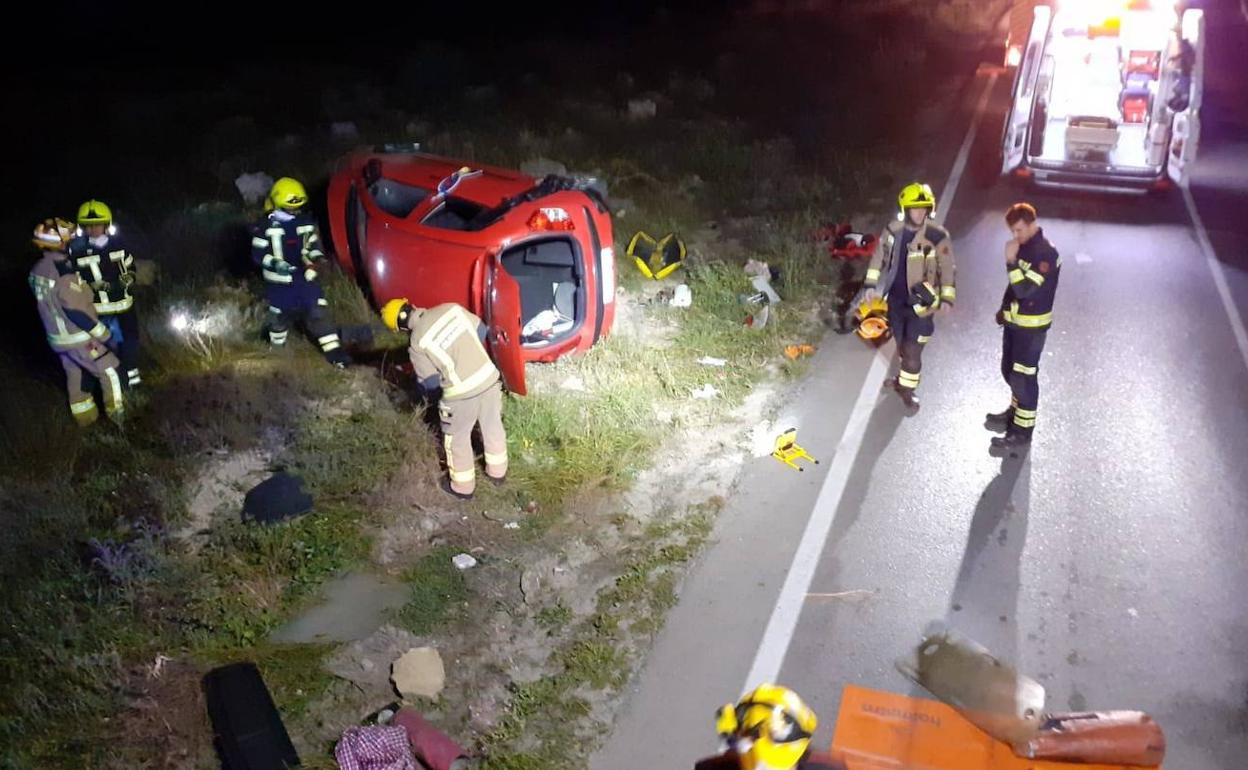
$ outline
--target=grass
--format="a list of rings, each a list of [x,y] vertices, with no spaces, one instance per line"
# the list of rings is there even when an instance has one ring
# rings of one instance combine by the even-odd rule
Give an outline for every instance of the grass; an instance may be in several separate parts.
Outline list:
[[[455,621],[462,616],[462,609],[470,594],[463,573],[452,564],[452,559],[460,550],[449,546],[434,548],[403,574],[403,580],[410,586],[411,596],[407,603],[396,612],[395,619],[398,624],[415,634],[424,635]]]
[[[583,730],[583,722],[594,713],[585,695],[591,691],[619,692],[636,662],[642,640],[628,636],[629,627],[642,629],[647,638],[659,630],[663,613],[673,605],[676,572],[706,544],[718,505],[706,504],[677,519],[654,523],[623,552],[620,576],[599,594],[596,613],[581,621],[565,644],[552,655],[555,673],[532,682],[513,684],[508,709],[496,728],[482,740],[488,770],[570,769],[583,767],[597,734]],[[539,618],[563,618],[563,611],[557,605],[545,609]]]

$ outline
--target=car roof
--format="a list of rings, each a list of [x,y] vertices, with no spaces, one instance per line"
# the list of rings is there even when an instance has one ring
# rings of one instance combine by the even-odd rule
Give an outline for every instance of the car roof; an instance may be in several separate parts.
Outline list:
[[[494,206],[504,199],[529,189],[536,183],[535,179],[519,172],[421,153],[371,153],[361,158],[361,167],[375,157],[382,162],[382,176],[396,181],[430,190],[436,190],[439,182],[465,166],[485,173],[465,180],[454,189],[452,196],[488,206]]]

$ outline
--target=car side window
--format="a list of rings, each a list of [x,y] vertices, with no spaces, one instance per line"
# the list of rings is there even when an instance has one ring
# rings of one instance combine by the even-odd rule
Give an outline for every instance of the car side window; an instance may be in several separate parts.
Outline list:
[[[430,190],[402,183],[392,179],[380,178],[369,185],[368,189],[370,194],[377,206],[387,213],[398,218],[406,218],[424,200],[433,192]]]

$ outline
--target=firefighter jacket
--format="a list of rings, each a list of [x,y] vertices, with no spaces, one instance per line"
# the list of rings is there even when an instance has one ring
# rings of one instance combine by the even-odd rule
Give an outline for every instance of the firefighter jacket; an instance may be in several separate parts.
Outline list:
[[[280,210],[272,212],[252,230],[252,260],[261,270],[270,301],[283,310],[298,306],[315,305],[322,296],[318,276],[319,263],[324,257],[318,225],[312,215],[303,213],[291,214]]]
[[[76,271],[93,292],[96,312],[100,315],[113,315],[129,311],[134,303],[129,289],[135,280],[134,259],[119,235],[107,235],[96,238],[90,238],[84,234],[71,239],[68,248],[69,259]]]
[[[89,346],[94,342],[103,345],[109,341],[110,331],[97,317],[92,291],[68,262],[64,261],[66,254],[48,250],[29,273],[28,280],[37,302],[37,308],[51,348],[57,353]]]
[[[885,291],[892,286],[897,270],[904,268],[906,272],[906,285],[912,288],[907,300],[919,317],[929,316],[943,302],[952,303],[956,301],[955,266],[951,235],[944,228],[928,220],[920,227],[905,247],[906,254],[901,254],[902,231],[907,226],[901,221],[890,222],[883,231],[868,266],[864,286],[872,289],[883,287]],[[914,287],[921,287],[922,291],[916,292]]]
[[[1052,320],[1052,310],[1060,274],[1061,258],[1055,248],[1045,237],[1041,228],[1030,240],[1020,246],[1017,259],[1013,266],[1007,266],[1008,285],[1005,291],[1001,306],[1002,317],[1005,323],[1017,328],[1043,330],[1050,327]]]
[[[427,388],[441,387],[443,400],[458,400],[481,394],[499,380],[500,375],[483,345],[485,326],[477,316],[456,303],[447,303],[422,311],[414,311],[409,323],[411,329],[409,353],[418,379]]]

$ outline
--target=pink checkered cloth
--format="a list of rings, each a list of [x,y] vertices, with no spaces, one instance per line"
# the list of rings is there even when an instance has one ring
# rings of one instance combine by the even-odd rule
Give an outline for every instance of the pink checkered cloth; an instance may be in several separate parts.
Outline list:
[[[418,770],[409,742],[406,730],[401,727],[384,726],[348,727],[335,749],[335,758],[341,770]]]

